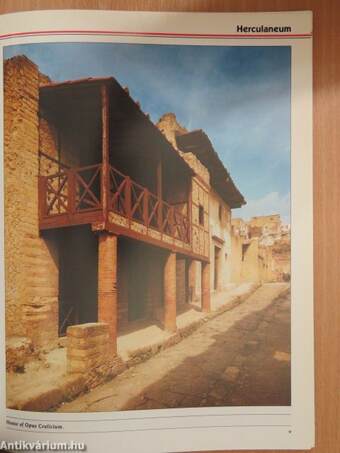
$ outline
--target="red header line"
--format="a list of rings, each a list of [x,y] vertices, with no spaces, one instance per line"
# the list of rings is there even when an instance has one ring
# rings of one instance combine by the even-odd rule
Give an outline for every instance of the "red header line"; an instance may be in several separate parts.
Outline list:
[[[312,37],[312,33],[294,34],[255,34],[199,34],[179,33],[157,32],[137,32],[115,31],[93,30],[48,30],[44,31],[21,32],[4,34],[0,35],[0,40],[13,39],[13,38],[31,36],[64,35],[105,35],[110,36],[153,37],[178,38],[191,38],[198,39],[202,38],[211,39],[223,39],[246,38],[268,38],[272,39],[279,38],[308,38]]]

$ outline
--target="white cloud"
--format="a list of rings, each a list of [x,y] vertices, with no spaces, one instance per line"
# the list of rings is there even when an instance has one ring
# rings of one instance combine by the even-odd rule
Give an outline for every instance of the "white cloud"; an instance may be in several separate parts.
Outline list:
[[[251,217],[256,216],[276,214],[280,214],[283,222],[286,223],[290,223],[290,193],[284,194],[286,195],[281,195],[277,192],[270,192],[262,197],[254,200],[247,200],[247,204],[241,208],[233,210],[233,217],[241,217],[246,220],[249,220]]]

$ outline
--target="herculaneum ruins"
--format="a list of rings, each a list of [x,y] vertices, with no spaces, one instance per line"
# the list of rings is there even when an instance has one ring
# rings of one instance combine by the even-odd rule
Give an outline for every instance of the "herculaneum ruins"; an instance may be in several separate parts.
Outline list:
[[[7,366],[9,373],[22,372],[29,361],[42,351],[50,351],[56,348],[66,348],[67,374],[81,375],[97,368],[102,375],[115,374],[124,365],[120,359],[119,337],[148,325],[155,326],[171,335],[178,331],[179,316],[189,310],[205,314],[212,310],[213,298],[236,284],[283,280],[289,278],[289,230],[283,232],[279,218],[277,236],[270,243],[263,241],[262,233],[250,235],[241,220],[232,223],[231,210],[243,206],[245,200],[220,160],[207,135],[202,131],[188,131],[178,123],[174,114],[166,114],[156,126],[123,87],[112,77],[53,82],[26,56],[18,56],[5,61],[4,83],[5,127],[5,242]],[[285,255],[275,259],[275,244],[286,239]]]

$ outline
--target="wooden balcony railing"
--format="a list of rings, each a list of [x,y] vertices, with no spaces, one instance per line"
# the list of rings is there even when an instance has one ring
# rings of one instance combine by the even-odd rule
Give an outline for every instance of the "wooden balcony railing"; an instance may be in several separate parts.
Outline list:
[[[169,204],[155,195],[146,188],[133,181],[130,177],[124,175],[113,167],[110,167],[110,200],[109,209],[131,220],[137,221],[148,228],[150,227],[184,242],[189,242],[189,222],[188,217],[182,214],[176,207]]]
[[[96,211],[101,209],[101,196],[100,192],[101,172],[101,165],[94,165],[85,167],[65,169],[55,174],[47,176],[39,176],[40,213],[42,218],[66,214],[73,214],[91,211]]]
[[[86,223],[87,218],[91,221],[94,213],[103,211],[102,201],[103,197],[101,180],[102,176],[102,164],[78,168],[64,169],[55,174],[47,176],[39,176],[39,193],[40,217],[41,221],[56,219],[57,226],[59,217],[65,220],[58,223],[65,225],[67,218],[75,218],[82,221],[78,223]],[[128,219],[129,222],[134,221],[186,243],[190,243],[190,225],[188,217],[182,214],[176,207],[169,204],[113,167],[110,165],[108,204],[108,209]]]

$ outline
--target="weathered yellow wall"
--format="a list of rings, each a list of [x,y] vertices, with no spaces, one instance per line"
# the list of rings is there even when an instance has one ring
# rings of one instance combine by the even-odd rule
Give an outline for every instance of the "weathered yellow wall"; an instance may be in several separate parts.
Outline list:
[[[259,275],[261,282],[270,282],[275,281],[275,276],[273,270],[272,247],[260,247],[259,250]]]
[[[265,266],[262,259],[259,255],[259,243],[257,239],[254,239],[250,241],[245,241],[244,238],[238,235],[232,235],[232,271],[231,269],[232,280],[234,283],[251,282],[257,282],[261,281],[265,274]],[[249,244],[244,253],[242,250],[244,244]]]
[[[271,247],[272,253],[272,270],[273,276],[277,281],[281,281],[285,279],[290,279],[291,269],[291,256],[290,237],[285,238],[287,239],[282,239],[278,241]]]
[[[272,214],[274,215],[253,217],[248,223],[239,218],[232,219],[233,264],[233,274],[235,279],[240,278],[240,281],[248,281],[271,282],[289,280],[290,276],[290,239],[289,226],[283,226],[279,214]],[[241,262],[239,258],[242,248],[241,243],[248,243],[250,237],[252,245]],[[258,248],[257,259],[255,250],[256,246]],[[257,241],[258,245],[254,245]]]
[[[243,257],[241,276],[242,281],[249,282],[256,282],[260,281],[259,257],[259,244],[257,239],[254,239],[249,242],[249,245]]]
[[[4,131],[5,138],[4,157],[5,192],[5,258],[6,298],[6,335],[30,336],[35,344],[45,344],[57,337],[58,321],[58,259],[52,237],[47,241],[39,237],[38,208],[38,164],[39,134],[38,130],[39,76],[38,67],[24,56],[19,56],[6,61],[4,67],[4,110],[5,114]]]
[[[250,228],[259,228],[261,232],[262,233],[269,232],[273,233],[277,233],[280,232],[281,222],[280,215],[278,214],[272,214],[274,215],[262,216],[252,217],[250,221],[248,222]]]
[[[219,253],[218,264],[219,268],[218,273],[218,284],[217,291],[221,291],[225,290],[228,284],[232,282],[232,265],[231,256],[232,252],[231,237],[231,212],[230,208],[212,188],[209,194],[209,211],[210,233],[211,285],[212,290],[214,289],[215,267],[215,247],[219,247]],[[219,209],[220,205],[222,210],[220,220],[219,213]]]
[[[242,246],[243,240],[241,236],[235,235],[231,235],[231,279],[233,283],[242,283]]]
[[[210,252],[209,237],[209,202],[210,180],[209,172],[206,168],[193,153],[183,153],[178,149],[176,139],[177,134],[182,134],[188,132],[183,126],[179,124],[174,113],[165,113],[160,119],[156,125],[180,155],[194,171],[196,176],[192,180],[192,213],[192,238],[193,252],[200,255],[208,257]],[[204,225],[199,225],[199,205],[202,205],[204,209]]]
[[[45,118],[41,117],[39,120],[40,146],[40,150],[45,154],[57,160],[58,160],[57,141],[57,134],[55,129],[53,125]],[[49,175],[57,173],[60,170],[58,164],[43,156],[40,156],[40,174],[45,175]]]
[[[201,262],[200,262],[196,260],[189,260],[188,275],[189,297],[189,301],[194,302],[200,302],[201,298]]]
[[[194,177],[192,181],[192,245],[194,253],[208,257],[209,257],[210,246],[209,233],[209,194],[208,189],[198,178]],[[203,225],[200,225],[199,220],[199,206],[203,206],[204,214],[204,220]]]

